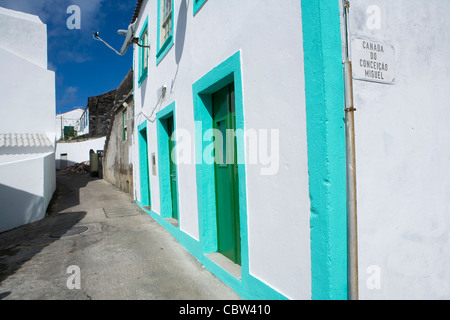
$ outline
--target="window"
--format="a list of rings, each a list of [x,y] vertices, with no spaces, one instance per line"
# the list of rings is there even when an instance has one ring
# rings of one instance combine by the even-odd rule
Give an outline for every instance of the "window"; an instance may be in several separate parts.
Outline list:
[[[195,17],[196,14],[202,7],[207,0],[194,0],[193,9],[193,13]]]
[[[145,47],[139,47],[139,87],[146,78],[148,74],[148,65],[149,53],[149,49]],[[143,27],[141,34],[139,38],[139,44],[144,45],[142,46],[147,46],[149,45],[148,36],[148,20],[146,20]]]
[[[63,133],[63,139],[65,140],[76,137],[77,135],[76,130],[75,132],[74,126],[64,126]]]
[[[163,2],[161,19],[161,29],[160,27],[161,34],[160,43],[164,43],[172,33],[172,0],[162,0]]]
[[[157,50],[157,65],[161,61],[173,45],[173,0],[158,0],[158,31]]]

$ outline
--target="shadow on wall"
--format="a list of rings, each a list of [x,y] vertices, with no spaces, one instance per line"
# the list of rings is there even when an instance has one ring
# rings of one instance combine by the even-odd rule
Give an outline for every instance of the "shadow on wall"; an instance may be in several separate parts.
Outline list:
[[[56,169],[59,170],[63,170],[76,164],[77,164],[77,162],[69,160],[61,159],[56,159],[55,161]]]
[[[177,67],[175,74],[172,80],[171,87],[171,92],[173,92],[178,73],[180,61],[181,61],[183,53],[186,34],[187,20],[187,14],[189,3],[186,3],[186,0],[183,0],[180,5],[177,21],[177,26],[175,36],[175,59]]]
[[[2,184],[0,184],[0,201],[1,205],[0,210],[0,232],[6,231],[16,227],[42,219],[45,217],[44,202],[44,198],[41,196],[33,194]]]
[[[177,20],[177,25],[175,37],[175,56],[177,66],[180,62],[182,57],[183,52],[186,33],[187,19],[188,4],[186,4],[186,0],[183,0],[180,5],[180,7]]]

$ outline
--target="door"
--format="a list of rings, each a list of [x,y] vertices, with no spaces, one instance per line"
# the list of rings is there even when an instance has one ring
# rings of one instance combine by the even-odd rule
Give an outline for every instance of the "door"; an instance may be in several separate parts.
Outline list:
[[[176,159],[174,158],[176,155],[175,149],[176,145],[176,142],[174,130],[174,122],[173,117],[167,118],[167,124],[168,140],[169,148],[170,170],[170,185],[172,205],[172,217],[178,220],[178,205],[177,184],[177,174]]]
[[[215,93],[212,97],[213,101],[213,124],[215,129],[221,133],[222,139],[215,139],[215,173],[217,228],[218,251],[237,264],[241,265],[241,248],[240,229],[239,206],[238,177],[237,154],[235,131],[234,85],[232,84]]]
[[[68,157],[67,153],[63,153],[65,154],[60,154],[60,168],[63,169],[67,168],[68,164],[67,165],[68,161]]]
[[[149,210],[151,209],[150,183],[149,178],[149,171],[148,152],[147,129],[145,128],[139,131],[139,160],[140,178],[141,198],[141,202],[142,206]]]

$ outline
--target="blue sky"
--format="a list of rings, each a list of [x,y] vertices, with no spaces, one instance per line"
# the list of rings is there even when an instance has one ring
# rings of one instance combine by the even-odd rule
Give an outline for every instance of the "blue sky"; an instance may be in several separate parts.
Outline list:
[[[125,37],[117,34],[117,29],[126,29],[130,24],[137,0],[0,0],[0,6],[11,9],[37,15],[47,25],[48,47],[48,68],[56,73],[56,114],[63,113],[79,107],[86,107],[89,96],[96,96],[117,88],[132,66],[132,48],[130,47],[125,56],[119,56],[100,42],[92,38],[92,31],[98,31],[101,38],[120,51]],[[67,29],[67,21],[71,15],[67,13],[67,8],[71,5],[76,5],[80,7],[81,19],[81,29]]]

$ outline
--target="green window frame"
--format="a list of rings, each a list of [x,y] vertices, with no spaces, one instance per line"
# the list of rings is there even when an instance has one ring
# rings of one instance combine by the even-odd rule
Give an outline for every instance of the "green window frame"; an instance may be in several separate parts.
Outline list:
[[[139,82],[138,80],[139,87],[147,77],[148,76],[149,56],[149,48],[143,47],[139,47]],[[148,46],[149,44],[148,20],[148,18],[147,17],[146,19],[139,37],[139,43],[144,46]]]
[[[157,55],[156,53],[157,65],[158,65],[172,47],[174,43],[173,31],[174,19],[174,0],[158,0],[158,20],[157,43]]]
[[[208,0],[194,0],[193,5],[193,15],[195,16],[197,13],[203,6]]]

